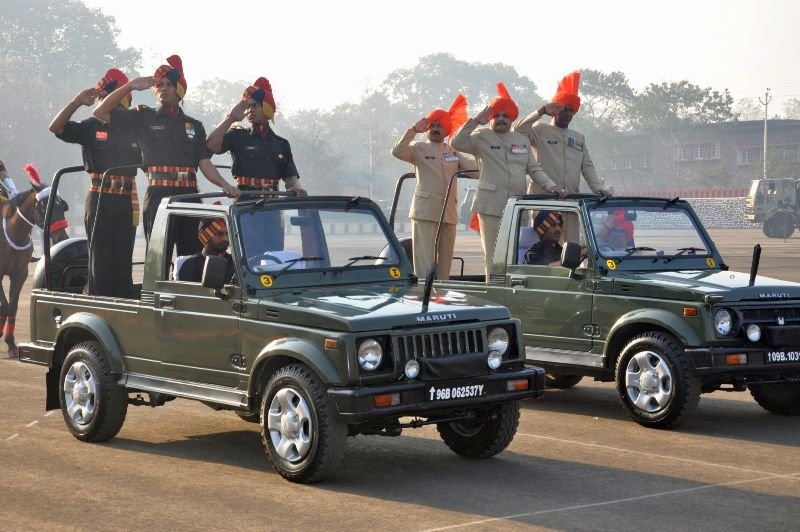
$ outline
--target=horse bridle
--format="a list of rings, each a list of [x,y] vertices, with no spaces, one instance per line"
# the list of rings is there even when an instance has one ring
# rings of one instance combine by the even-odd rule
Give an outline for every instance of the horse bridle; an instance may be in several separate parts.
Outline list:
[[[27,243],[23,245],[16,244],[10,237],[7,230],[7,218],[9,218],[13,215],[13,211],[7,217],[3,217],[2,223],[4,236],[7,242],[11,248],[17,251],[23,251],[32,247],[32,237],[29,236],[29,239]],[[14,205],[16,211],[20,218],[32,228],[34,227],[38,227],[43,230],[42,226],[35,222],[36,218],[35,215],[33,222],[24,215],[18,205]],[[38,199],[34,198],[34,215],[39,214],[41,218],[44,214],[40,212],[40,205],[43,203]]]

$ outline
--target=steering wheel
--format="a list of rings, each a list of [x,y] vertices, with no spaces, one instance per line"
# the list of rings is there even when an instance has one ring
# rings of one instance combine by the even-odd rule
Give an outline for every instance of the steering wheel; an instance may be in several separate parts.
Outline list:
[[[265,253],[251,257],[248,262],[251,262],[257,260],[261,260],[265,259],[270,260],[278,264],[283,264],[283,261],[276,256],[266,252]]]

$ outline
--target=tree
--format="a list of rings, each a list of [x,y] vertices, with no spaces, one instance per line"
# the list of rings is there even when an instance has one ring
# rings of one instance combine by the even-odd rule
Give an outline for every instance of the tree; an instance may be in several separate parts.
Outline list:
[[[631,122],[630,114],[635,100],[635,94],[624,73],[617,71],[609,73],[591,69],[582,69],[580,89],[581,103],[580,112],[575,117],[576,126],[584,124],[591,129],[607,132],[617,132],[629,129]]]
[[[20,168],[28,161],[35,161],[44,177],[58,168],[80,163],[80,151],[75,147],[62,143],[49,133],[48,125],[55,113],[82,89],[94,86],[109,67],[116,67],[133,76],[140,62],[140,52],[131,48],[121,49],[116,43],[118,31],[113,18],[104,15],[97,9],[90,9],[78,0],[51,2],[44,0],[5,0],[0,15],[0,91],[0,114],[3,126],[0,130],[0,145],[4,151],[0,158],[4,159],[12,175],[21,173]],[[89,111],[75,118],[84,119]],[[68,179],[66,189],[74,181]],[[85,194],[85,185],[81,185],[81,192]]]
[[[742,98],[736,102],[732,109],[738,120],[745,121],[759,120],[763,118],[763,109],[750,98]]]
[[[233,82],[216,78],[212,80],[204,81],[187,93],[184,104],[187,114],[203,122],[208,134],[218,122],[219,123],[241,98],[245,89],[251,84],[242,80]]]
[[[727,88],[722,92],[698,86],[684,80],[677,82],[664,82],[660,84],[651,84],[636,97],[632,115],[637,127],[642,130],[651,130],[668,127],[686,127],[692,125],[732,121],[736,117],[732,109],[733,99]]]
[[[783,109],[784,113],[784,118],[789,119],[800,119],[800,99],[796,98],[790,98],[784,105]]]

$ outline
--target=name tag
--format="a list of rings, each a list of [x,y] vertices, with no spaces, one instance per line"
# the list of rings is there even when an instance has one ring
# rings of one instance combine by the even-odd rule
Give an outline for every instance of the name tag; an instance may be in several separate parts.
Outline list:
[[[511,153],[514,154],[518,155],[525,154],[527,151],[527,145],[512,144],[511,147]]]
[[[425,156],[424,158],[427,160],[434,160],[437,158],[434,156]]]
[[[164,130],[166,126],[162,125],[152,125],[151,127],[150,125],[150,130],[156,131],[157,130]]]
[[[547,144],[549,144],[553,145],[558,144],[558,141],[556,140],[547,140]]]
[[[490,145],[490,149],[495,150],[500,150],[501,148],[501,146]]]
[[[443,157],[444,162],[453,163],[458,162],[459,160],[458,156],[456,154],[452,153],[445,153],[444,152]]]
[[[245,150],[249,150],[253,151],[257,149],[256,146],[253,146],[249,145],[244,147]]]
[[[108,137],[108,132],[106,131],[96,131],[96,140],[107,141]]]

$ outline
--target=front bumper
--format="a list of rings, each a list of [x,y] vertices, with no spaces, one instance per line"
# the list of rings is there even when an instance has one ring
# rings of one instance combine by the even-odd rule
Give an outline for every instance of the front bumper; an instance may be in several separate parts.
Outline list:
[[[537,398],[543,395],[545,371],[541,368],[529,366],[519,370],[501,371],[481,376],[442,381],[429,381],[416,380],[386,385],[350,388],[330,388],[327,393],[336,406],[337,413],[342,421],[353,423],[383,417],[418,416],[427,417],[470,408],[529,398]],[[444,385],[453,387],[466,386],[484,386],[485,394],[478,397],[433,401],[427,399],[426,391],[432,385]],[[394,406],[375,407],[375,396],[395,393],[400,395],[400,403]],[[523,391],[507,391],[507,381],[528,379],[528,389]]]
[[[745,376],[751,376],[781,374],[789,377],[793,380],[800,378],[800,361],[796,362],[789,358],[784,362],[767,362],[768,353],[773,352],[798,353],[798,351],[780,347],[716,347],[686,348],[685,353],[691,365],[694,375],[701,376],[707,376],[735,374]],[[746,362],[731,364],[728,359],[729,355],[746,355]]]

